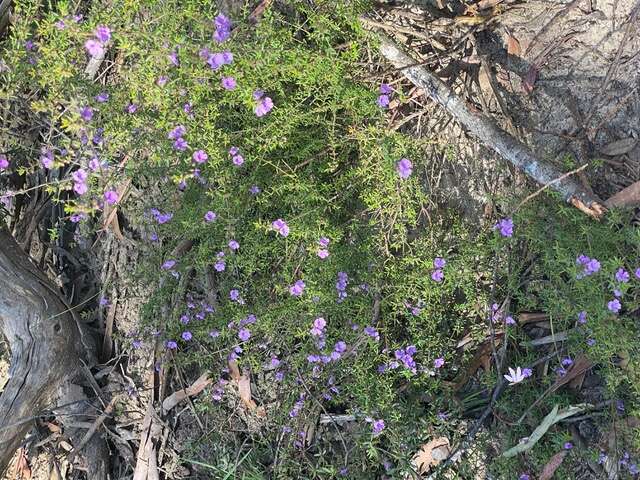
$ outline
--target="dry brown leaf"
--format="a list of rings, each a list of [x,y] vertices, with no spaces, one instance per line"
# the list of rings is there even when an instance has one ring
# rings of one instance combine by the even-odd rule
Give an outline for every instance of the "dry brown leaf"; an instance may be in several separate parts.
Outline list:
[[[507,32],[507,52],[509,55],[520,56],[521,52],[521,48],[519,40],[509,32]]]
[[[251,397],[251,391],[250,374],[248,370],[243,370],[242,376],[237,381],[239,393],[241,399],[246,406],[252,411],[256,409],[257,405]]]
[[[556,470],[559,468],[567,454],[566,449],[554,455],[544,467],[540,475],[539,480],[551,480]]]
[[[197,395],[212,382],[207,373],[205,373],[200,377],[190,386],[185,389],[178,390],[168,397],[162,402],[162,407],[164,412],[167,412],[188,397]]]
[[[428,472],[432,467],[436,466],[446,459],[450,452],[450,447],[449,440],[445,437],[439,437],[422,446],[413,458],[413,462],[419,473],[423,474]]]
[[[558,378],[552,387],[550,387],[551,392],[554,392],[564,385],[568,384],[591,368],[593,365],[591,361],[587,357],[583,355],[578,355],[573,364],[569,368],[564,376]]]
[[[62,431],[61,427],[53,423],[49,422],[45,422],[45,425],[50,432],[53,433],[59,433]]]
[[[527,94],[532,94],[533,90],[538,77],[538,69],[535,65],[531,65],[529,69],[522,80],[522,86],[524,90]]]
[[[460,371],[460,372],[454,381],[454,385],[453,387],[455,391],[460,390],[481,366],[486,371],[490,370],[492,349],[490,340],[480,345],[468,367]],[[495,343],[496,347],[501,344],[503,333],[497,332],[496,333]]]
[[[638,141],[631,137],[615,141],[608,144],[599,150],[603,154],[609,156],[613,156],[622,155],[630,152],[636,145]]]
[[[605,205],[610,208],[615,207],[631,207],[640,205],[640,180],[625,188],[605,201]]]
[[[26,454],[25,450],[22,448],[18,450],[18,460],[16,466],[16,479],[21,478],[19,479],[26,480],[31,480],[32,474]]]
[[[228,364],[230,373],[230,376],[232,380],[237,381],[241,378],[241,376],[237,361],[233,360],[229,360]]]

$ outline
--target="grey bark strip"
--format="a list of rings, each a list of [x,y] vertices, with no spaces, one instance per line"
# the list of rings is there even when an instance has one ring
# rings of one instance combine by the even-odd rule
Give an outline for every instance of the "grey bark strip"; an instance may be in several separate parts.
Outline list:
[[[447,86],[430,72],[415,59],[401,49],[396,43],[383,33],[378,33],[381,43],[380,52],[387,60],[400,70],[402,74],[416,86],[423,89],[430,98],[439,104],[450,114],[470,133],[477,138],[486,146],[497,152],[500,156],[541,185],[545,185],[561,194],[563,199],[593,218],[600,219],[607,211],[604,203],[571,177],[563,177],[564,173],[553,165],[543,162],[524,144],[502,129],[489,117],[471,108]]]

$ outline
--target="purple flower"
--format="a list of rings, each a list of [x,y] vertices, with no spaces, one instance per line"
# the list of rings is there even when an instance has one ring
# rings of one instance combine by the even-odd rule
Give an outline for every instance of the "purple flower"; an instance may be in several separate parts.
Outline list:
[[[522,376],[526,378],[530,377],[533,373],[532,369],[528,368],[523,368],[522,371]]]
[[[102,44],[98,41],[93,39],[89,39],[84,44],[85,48],[91,57],[103,56],[104,52],[104,49]]]
[[[214,269],[219,272],[221,272],[225,270],[226,266],[225,262],[222,260],[218,260],[214,265]]]
[[[106,92],[102,92],[97,95],[96,94],[95,100],[100,103],[104,103],[108,101],[109,99],[109,94]]]
[[[596,340],[591,338],[589,340],[588,338],[586,342],[588,346],[592,346],[596,344]]]
[[[208,157],[207,153],[202,150],[198,150],[193,153],[192,157],[194,162],[200,164],[201,164],[207,161]]]
[[[316,336],[322,336],[324,332],[323,331],[326,325],[326,322],[324,318],[320,317],[319,317],[314,320],[312,329],[310,331],[311,335]]]
[[[174,350],[177,349],[177,342],[176,342],[172,340],[168,340],[165,345],[166,345],[166,348]]]
[[[220,336],[220,332],[217,330],[213,330],[209,332],[209,336],[212,338],[216,338]]]
[[[440,257],[436,257],[433,262],[433,267],[436,269],[443,269],[446,264],[446,260]]]
[[[238,333],[238,337],[241,341],[245,342],[248,341],[251,335],[251,333],[249,329],[243,328],[244,329],[240,329]]]
[[[572,365],[574,363],[572,359],[570,357],[566,357],[562,359],[561,363],[564,367],[568,367]]]
[[[347,273],[339,271],[337,275],[338,279],[336,283],[336,289],[338,292],[338,302],[344,301],[347,297],[346,289],[348,284],[348,277]]]
[[[111,38],[111,31],[109,27],[101,25],[102,26],[98,26],[94,32],[95,37],[102,43],[107,43]]]
[[[500,233],[503,237],[512,237],[513,233],[514,224],[512,218],[505,218],[498,221],[494,227],[494,229],[498,229]]]
[[[240,247],[239,243],[235,240],[230,240],[228,244],[229,248],[234,251],[239,249]]]
[[[214,20],[215,30],[213,37],[216,42],[221,43],[228,39],[230,35],[231,29],[231,23],[230,19],[223,14],[219,14]]]
[[[601,267],[600,262],[596,259],[589,259],[589,260],[584,266],[584,274],[588,276],[593,274],[599,271]]]
[[[229,293],[230,298],[231,300],[236,301],[240,298],[240,294],[239,290],[235,289],[232,289]]]
[[[392,93],[392,89],[390,85],[385,83],[382,83],[380,86],[380,93],[384,95],[388,95]]]
[[[103,296],[102,295],[99,301],[99,305],[102,306],[108,306],[109,304],[109,300],[107,297]]]
[[[215,212],[211,211],[207,211],[204,216],[204,220],[209,223],[215,221],[217,217],[217,215]]]
[[[290,231],[288,226],[285,221],[280,218],[272,222],[272,228],[278,232],[281,236],[286,237],[288,236],[289,232]]]
[[[323,248],[325,248],[329,246],[330,240],[326,237],[321,237],[318,241],[319,246]]]
[[[373,420],[372,427],[374,435],[377,435],[381,433],[385,428],[385,423],[383,419]]]
[[[326,259],[329,255],[329,251],[325,249],[319,249],[317,252],[317,256],[322,259]]]
[[[258,89],[259,90],[255,90],[252,95],[253,99],[257,101],[261,99],[264,95],[266,93],[262,90]]]
[[[183,340],[188,341],[190,341],[191,340],[193,336],[191,332],[189,331],[184,331],[181,336]]]
[[[363,329],[365,334],[374,339],[376,342],[380,340],[380,336],[378,331],[372,326],[368,326]]]
[[[334,351],[339,353],[341,354],[345,352],[347,348],[347,346],[345,342],[343,341],[338,341],[334,346]]]
[[[443,278],[444,280],[444,275],[443,270],[439,269],[437,269],[433,271],[431,275],[432,280],[433,280],[437,282],[442,282]]]
[[[617,314],[617,313],[621,310],[622,306],[619,300],[617,298],[608,302],[607,307],[610,311]]]
[[[234,155],[232,158],[232,162],[234,165],[239,167],[240,166],[244,163],[244,158],[242,155],[238,154],[239,155]]]
[[[186,324],[190,323],[190,319],[189,315],[185,314],[183,314],[180,318],[181,323]]]
[[[135,113],[138,109],[138,105],[134,103],[130,103],[126,108],[127,113],[131,114]]]
[[[159,77],[158,78],[156,82],[158,86],[163,87],[165,86],[168,81],[168,77],[163,75]]]
[[[171,259],[168,260],[167,260],[162,264],[161,268],[165,270],[168,270],[172,268],[176,265],[176,261]]]
[[[630,278],[629,274],[625,269],[621,267],[616,271],[615,276],[616,280],[619,282],[625,283],[629,282]]]
[[[54,26],[60,30],[64,30],[66,27],[65,22],[62,20],[57,20],[59,21],[55,22]]]
[[[226,77],[221,78],[221,84],[224,89],[229,90],[233,90],[237,87],[237,83],[234,77],[230,76]]]
[[[379,95],[376,101],[377,105],[382,108],[388,108],[390,101],[390,97],[387,95]]]
[[[290,288],[289,290],[291,295],[294,296],[301,296],[305,288],[305,284],[303,280],[297,280]]]
[[[9,166],[9,162],[6,156],[4,155],[0,155],[0,170],[3,170],[8,168]]]
[[[402,179],[406,179],[412,174],[413,166],[411,161],[405,158],[404,158],[396,163],[396,170],[398,174]]]
[[[113,205],[118,202],[119,198],[119,196],[117,192],[113,190],[108,191],[104,193],[104,198],[107,203],[111,205]]]
[[[506,316],[505,321],[506,324],[509,325],[515,325],[516,323],[512,316]]]
[[[169,60],[174,66],[178,67],[180,64],[177,52],[175,51],[170,52],[167,56]]]
[[[573,448],[573,444],[570,442],[566,442],[565,444],[564,442],[563,448],[566,450],[571,450]]]
[[[256,185],[252,185],[249,190],[252,195],[256,195],[260,193],[261,191],[260,187]]]
[[[637,268],[634,273],[637,279],[640,279],[640,268]]]
[[[578,323],[581,324],[585,324],[587,321],[587,312],[585,311],[580,311],[578,315]]]
[[[81,107],[79,112],[82,119],[86,122],[92,121],[91,120],[93,116],[93,112],[92,108],[88,106]]]
[[[41,154],[40,161],[44,168],[45,168],[49,169],[53,167],[54,160],[53,153],[51,150],[47,149],[43,149]]]
[[[519,480],[530,480],[530,476],[528,474],[524,473],[519,476]]]
[[[445,363],[445,362],[444,358],[440,357],[440,358],[435,359],[433,363],[434,367],[434,368],[438,369],[442,367]]]
[[[273,109],[274,105],[272,99],[269,97],[262,97],[258,102],[254,110],[256,117],[263,117]]]

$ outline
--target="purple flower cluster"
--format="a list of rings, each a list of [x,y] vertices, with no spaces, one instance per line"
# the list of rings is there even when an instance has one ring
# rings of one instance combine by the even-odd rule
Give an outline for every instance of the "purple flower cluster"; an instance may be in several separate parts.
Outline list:
[[[264,91],[260,90],[256,90],[253,95],[254,100],[257,102],[255,107],[254,112],[257,117],[262,117],[269,113],[273,109],[274,105],[273,100],[269,97],[264,95]]]
[[[183,138],[186,133],[186,127],[182,125],[179,125],[169,132],[167,136],[170,140],[175,140],[173,145],[176,150],[183,151],[187,149],[188,143]]]
[[[49,169],[53,167],[54,158],[53,153],[50,149],[43,148],[41,152],[40,161],[43,167]]]
[[[4,155],[0,155],[0,170],[4,170],[8,168],[9,166],[9,162],[6,156]]]
[[[347,273],[340,271],[337,275],[338,279],[336,283],[336,289],[338,293],[338,303],[344,301],[347,297],[347,293],[346,291],[348,283],[348,277]]]
[[[325,237],[321,237],[318,241],[319,248],[317,251],[317,256],[322,259],[326,259],[329,255],[329,252],[327,248],[330,242],[330,240],[329,239]]]
[[[217,257],[217,259],[214,265],[214,269],[218,272],[221,272],[225,270],[226,266],[226,264],[224,260],[224,252],[220,251],[222,252],[218,252]]]
[[[228,17],[221,13],[215,17],[214,23],[215,29],[213,36],[214,40],[219,43],[222,43],[228,39],[230,35],[232,26],[232,22]]]
[[[508,217],[498,221],[494,227],[494,229],[497,229],[503,237],[509,238],[513,236],[513,232],[514,226],[512,218]]]
[[[321,337],[324,335],[324,329],[326,326],[326,322],[324,318],[320,317],[319,317],[314,320],[313,325],[313,326],[310,331],[310,334],[314,336]]]
[[[379,107],[384,108],[388,108],[390,101],[390,95],[392,92],[390,85],[384,83],[380,85],[380,94],[377,99],[376,103],[377,103]]]
[[[283,237],[287,237],[289,234],[289,228],[285,221],[280,218],[272,222],[272,229],[273,229]]]
[[[163,213],[158,210],[154,208],[150,210],[150,212],[153,216],[158,224],[163,224],[168,222],[172,219],[173,215],[172,213]]]
[[[223,52],[209,53],[206,61],[210,68],[215,71],[219,69],[225,65],[230,65],[233,61],[233,54],[227,50]]]
[[[95,57],[100,56],[104,54],[104,46],[108,43],[111,38],[111,30],[106,26],[98,26],[94,32],[94,38],[87,40],[84,45],[87,51],[91,57]]]
[[[244,157],[240,154],[240,150],[238,147],[234,146],[230,148],[229,153],[232,158],[232,162],[236,167],[240,167],[244,162]]]
[[[389,368],[393,369],[398,367],[399,365],[398,361],[402,363],[406,369],[410,370],[414,375],[417,371],[417,366],[413,356],[417,353],[417,349],[414,345],[410,345],[404,349],[399,349],[395,350],[394,354],[397,361],[390,364]]]
[[[305,282],[302,280],[297,280],[289,289],[290,294],[293,296],[299,297],[303,294],[305,287]]]
[[[593,259],[585,255],[581,254],[576,258],[576,264],[583,267],[583,271],[578,274],[577,277],[579,279],[592,275],[600,270],[601,266],[600,262],[594,258]]]
[[[74,192],[79,195],[83,195],[88,191],[88,187],[86,182],[88,178],[88,173],[82,168],[77,170],[72,174],[72,178],[74,183],[73,188]]]
[[[433,262],[433,266],[434,270],[432,271],[431,276],[432,280],[437,282],[441,282],[444,278],[444,272],[443,270],[446,264],[446,260],[440,257],[436,257]]]

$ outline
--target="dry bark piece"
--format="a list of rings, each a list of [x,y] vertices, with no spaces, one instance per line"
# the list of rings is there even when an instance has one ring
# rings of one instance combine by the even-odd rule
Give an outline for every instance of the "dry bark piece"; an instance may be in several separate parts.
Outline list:
[[[634,207],[640,205],[640,181],[638,181],[620,191],[604,202],[608,208],[619,207]]]
[[[507,31],[507,52],[509,55],[520,56],[521,52],[521,48],[519,40],[511,33]]]
[[[492,119],[481,113],[473,110],[445,84],[412,57],[406,53],[385,34],[379,33],[382,55],[397,68],[401,69],[403,75],[415,85],[423,89],[433,100],[439,104],[473,135],[514,166],[542,185],[549,185],[554,190],[560,193],[565,200],[596,219],[602,218],[606,210],[601,200],[588,191],[572,177],[568,176],[559,180],[564,173],[552,165],[542,162],[528,147],[498,126]]]
[[[240,397],[243,402],[248,409],[252,411],[257,409],[257,404],[253,400],[251,396],[251,389],[250,374],[248,370],[244,370],[241,377],[237,381],[238,388]]]
[[[631,137],[615,141],[608,144],[599,150],[602,154],[609,156],[613,156],[622,155],[630,152],[638,144],[638,140]]]
[[[429,472],[430,469],[438,465],[447,458],[450,452],[450,447],[449,440],[445,437],[439,437],[423,445],[413,458],[413,463],[418,470],[419,473],[423,474]]]
[[[556,453],[548,462],[544,467],[540,475],[539,480],[551,480],[557,469],[559,468],[567,454],[567,450],[563,450],[563,451]]]
[[[549,318],[547,314],[540,312],[523,312],[518,315],[518,324],[523,325],[530,323],[535,323],[547,321]]]

